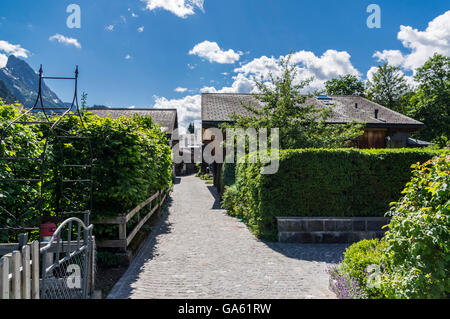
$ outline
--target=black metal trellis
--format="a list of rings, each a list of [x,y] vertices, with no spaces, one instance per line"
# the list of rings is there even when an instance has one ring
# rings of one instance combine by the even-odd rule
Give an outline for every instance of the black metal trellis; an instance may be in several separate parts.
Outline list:
[[[83,215],[85,225],[89,225],[89,219],[92,208],[93,175],[93,160],[92,145],[86,133],[86,126],[78,104],[78,65],[76,68],[74,77],[43,77],[42,64],[39,71],[39,85],[37,97],[34,106],[10,122],[2,131],[0,141],[6,147],[14,148],[13,142],[9,144],[5,141],[8,131],[16,125],[41,125],[42,133],[43,152],[39,156],[31,157],[9,156],[0,155],[0,165],[8,165],[12,176],[5,178],[0,178],[0,191],[7,185],[17,184],[23,185],[31,191],[38,192],[38,207],[29,211],[26,207],[20,212],[12,212],[0,202],[0,214],[6,214],[15,226],[5,225],[0,225],[0,230],[19,232],[37,230],[36,223],[26,219],[21,225],[17,225],[28,213],[32,212],[31,216],[39,216],[42,222],[51,219],[61,220],[76,215]],[[54,80],[74,80],[74,95],[71,105],[46,107],[44,105],[42,94],[42,86],[45,79]],[[53,172],[55,185],[59,183],[59,192],[56,196],[56,211],[46,211],[44,204],[46,200],[45,190],[49,185],[47,176],[48,170],[47,164],[49,156],[58,156],[59,161],[58,170]],[[72,142],[74,144],[82,142],[88,149],[87,160],[83,163],[73,163],[71,158],[65,156],[63,144]],[[74,116],[79,117],[84,135],[74,135],[70,131],[59,126],[62,120]],[[34,164],[38,174],[31,176],[15,176],[15,169],[11,169],[12,163],[24,163]],[[81,201],[85,204],[85,209],[80,209],[80,202],[74,198],[81,192],[74,192],[74,188],[81,185],[86,199]],[[8,197],[13,200],[17,194],[11,194],[7,192],[0,192],[2,198]],[[84,171],[84,177],[73,177],[76,169]],[[39,120],[27,121],[27,115],[36,115]],[[49,154],[49,146],[59,153]],[[66,177],[66,170],[70,170],[72,178]],[[49,127],[43,131],[42,127]],[[34,188],[29,187],[34,184]]]

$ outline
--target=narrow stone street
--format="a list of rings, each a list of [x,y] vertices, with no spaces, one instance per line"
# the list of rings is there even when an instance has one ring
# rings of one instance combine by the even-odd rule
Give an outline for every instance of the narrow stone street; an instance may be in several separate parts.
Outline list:
[[[261,298],[266,299],[287,298],[291,299],[308,298],[334,298],[334,294],[328,290],[327,264],[339,262],[347,245],[307,245],[261,242],[254,237],[243,223],[227,215],[220,205],[215,188],[194,176],[186,176],[178,179],[171,197],[168,210],[157,224],[151,236],[148,238],[124,275],[114,287],[108,298],[124,299],[129,298],[144,299],[167,298],[181,299],[214,298]]]

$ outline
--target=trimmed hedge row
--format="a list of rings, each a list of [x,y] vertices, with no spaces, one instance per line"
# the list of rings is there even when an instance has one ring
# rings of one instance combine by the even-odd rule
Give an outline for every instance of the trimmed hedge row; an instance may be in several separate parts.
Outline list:
[[[223,192],[225,188],[229,187],[235,184],[236,180],[236,176],[235,174],[236,168],[236,164],[234,163],[223,163],[221,170],[220,190],[218,190],[222,193]]]
[[[398,199],[405,184],[411,178],[411,164],[425,161],[442,152],[422,149],[398,149],[368,150],[344,149],[301,149],[280,151],[280,169],[276,175],[260,175],[260,164],[239,164],[236,168],[236,184],[228,188],[224,196],[224,206],[228,209],[230,214],[244,219],[252,231],[259,237],[270,240],[276,240],[277,229],[276,224],[276,217],[283,216],[341,217],[384,216],[389,209],[389,204]]]

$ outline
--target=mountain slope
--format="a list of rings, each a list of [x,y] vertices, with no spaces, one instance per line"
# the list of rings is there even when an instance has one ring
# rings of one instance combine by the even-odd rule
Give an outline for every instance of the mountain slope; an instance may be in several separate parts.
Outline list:
[[[3,81],[1,79],[0,82],[0,97],[6,104],[10,104],[14,103],[17,99],[10,91]]]
[[[39,84],[39,76],[26,62],[12,55],[11,55],[8,60],[6,67],[0,69],[0,80],[3,81],[6,86],[12,94],[14,96],[27,108],[31,108],[34,104],[36,100]],[[55,93],[50,90],[44,82],[42,88],[42,93],[44,105],[47,107],[57,106],[62,104],[62,102]]]

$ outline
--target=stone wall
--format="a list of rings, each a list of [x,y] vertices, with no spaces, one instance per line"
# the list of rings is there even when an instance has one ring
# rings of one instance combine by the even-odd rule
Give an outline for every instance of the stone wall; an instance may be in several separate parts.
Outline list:
[[[352,243],[365,239],[382,238],[387,229],[382,229],[382,227],[390,223],[390,218],[374,217],[335,218],[293,217],[277,217],[278,227],[279,242],[292,243]]]

